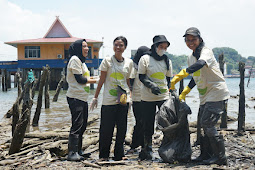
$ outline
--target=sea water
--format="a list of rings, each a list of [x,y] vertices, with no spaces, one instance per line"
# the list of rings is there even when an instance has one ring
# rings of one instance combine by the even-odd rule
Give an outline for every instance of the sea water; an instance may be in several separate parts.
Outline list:
[[[50,100],[51,100],[49,109],[44,109],[44,101],[42,106],[41,113],[39,121],[39,126],[35,128],[31,126],[31,131],[36,130],[45,131],[63,127],[71,124],[71,117],[70,113],[66,99],[66,91],[62,90],[59,95],[58,102],[51,102],[56,91],[50,91]],[[247,107],[245,108],[246,118],[245,122],[253,125],[255,121],[255,100],[249,100],[253,97],[255,97],[255,78],[251,78],[248,88],[247,85],[248,80],[246,77],[245,82],[245,103]],[[13,88],[13,83],[11,88],[6,92],[2,92],[0,87],[0,120],[4,121],[3,117],[12,106],[16,100],[17,96],[17,88]],[[199,107],[199,98],[197,89],[194,87],[191,92],[187,95],[186,100],[192,111],[192,115],[188,115],[189,122],[196,121]],[[229,91],[231,96],[236,96],[240,94],[240,87],[239,89],[240,79],[238,78],[227,78],[226,80]],[[230,98],[228,101],[228,107],[227,109],[228,115],[236,118],[238,117],[239,103],[239,97],[235,98]],[[89,115],[100,115],[100,108],[102,101],[102,93],[103,89],[102,88],[99,97],[99,103],[97,108],[93,111],[89,111]],[[37,103],[37,92],[34,98],[34,103],[31,112],[31,121],[34,115]],[[135,121],[133,116],[132,109],[129,114],[128,125],[134,125]],[[91,94],[89,96],[88,101],[89,105],[94,95],[95,90],[91,90]],[[237,122],[236,122],[227,127],[232,128],[237,128]],[[187,86],[190,80],[185,78],[184,83],[184,87]],[[178,90],[179,83],[175,86]],[[99,122],[98,124],[95,126],[99,126]]]

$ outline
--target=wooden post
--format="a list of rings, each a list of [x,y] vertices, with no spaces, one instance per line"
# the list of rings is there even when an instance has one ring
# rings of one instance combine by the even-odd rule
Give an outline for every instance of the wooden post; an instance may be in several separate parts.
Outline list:
[[[23,114],[26,110],[27,109],[28,109],[27,114],[27,122],[28,120],[26,131],[29,132],[30,127],[31,113],[31,109],[33,104],[32,95],[32,84],[31,82],[27,82],[24,87],[23,103],[22,110]]]
[[[3,90],[7,92],[8,88],[8,81],[7,83],[8,80],[7,69],[4,69],[5,74],[4,72],[5,79],[5,83],[4,81],[5,85],[3,86],[5,86],[5,90]]]
[[[240,62],[239,63],[240,79],[240,88],[239,105],[238,122],[238,133],[241,134],[245,131],[245,95],[244,91],[245,93],[244,86],[244,76],[245,68],[244,70],[245,64],[246,63]]]
[[[63,73],[60,81],[61,82],[59,82],[57,87],[56,92],[53,98],[53,102],[57,102],[59,94],[65,80],[65,76]]]
[[[7,71],[6,69],[7,75],[6,73],[7,77],[7,88],[11,88],[11,75],[10,71]]]
[[[21,94],[22,90],[22,86],[21,85],[22,79],[20,77],[20,73],[18,72],[17,71],[15,75],[17,80],[18,96]]]
[[[2,91],[5,91],[5,77],[4,72],[5,74],[4,69],[1,69],[2,79]]]
[[[32,99],[34,99],[35,93],[35,89],[36,91],[39,81],[39,79],[35,78],[35,81],[33,82],[32,91]]]
[[[44,93],[45,97],[45,108],[50,108],[50,101],[49,97],[50,99],[49,94],[49,87],[50,73],[49,67],[47,64],[46,68],[47,66],[47,75],[45,83],[45,89]]]
[[[21,117],[17,123],[16,127],[14,131],[13,137],[9,151],[9,154],[13,154],[14,153],[19,152],[22,145],[25,134],[29,120],[29,112],[31,111],[32,103],[33,103],[31,99],[31,85],[29,82],[25,84],[24,89],[25,92],[23,98],[23,104],[22,113]]]
[[[13,106],[12,115],[12,136],[14,136],[14,132],[18,121],[19,120],[20,112],[19,107],[19,103],[17,100]],[[18,100],[18,98],[16,99]]]
[[[17,71],[14,76],[14,88],[18,87],[17,86]]]
[[[43,71],[40,82],[39,87],[38,97],[37,101],[37,105],[36,112],[35,112],[32,125],[34,126],[38,126],[38,123],[41,111],[42,103],[43,88],[45,84],[47,73],[47,68],[45,67],[43,67]]]
[[[224,105],[223,112],[221,117],[221,121],[220,128],[227,128],[227,101],[224,101]],[[224,77],[224,66],[225,62],[224,59],[224,55],[223,53],[219,55],[219,63],[220,69]]]

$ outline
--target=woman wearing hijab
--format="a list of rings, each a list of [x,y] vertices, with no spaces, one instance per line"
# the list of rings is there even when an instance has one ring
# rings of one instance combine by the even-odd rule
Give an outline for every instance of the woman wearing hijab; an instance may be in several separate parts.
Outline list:
[[[138,70],[139,78],[142,83],[141,90],[141,96],[143,111],[143,115],[144,141],[144,145],[140,154],[139,155],[140,159],[143,160],[145,159],[150,160],[152,159],[152,136],[154,133],[154,125],[155,119],[156,107],[160,108],[160,107],[169,97],[169,93],[168,89],[170,81],[170,77],[172,76],[172,65],[171,60],[169,60],[165,53],[170,44],[164,35],[156,35],[153,39],[153,44],[151,47],[151,54],[142,56],[139,62]]]
[[[67,68],[67,77],[66,77],[68,85],[67,95],[67,101],[69,105],[70,110],[72,119],[72,125],[70,131],[68,145],[68,155],[67,159],[70,161],[75,161],[84,160],[84,157],[88,157],[90,154],[85,154],[82,150],[82,144],[83,134],[86,129],[87,124],[88,112],[88,105],[87,101],[90,89],[89,83],[96,83],[98,80],[90,78],[90,73],[85,63],[86,58],[89,50],[88,45],[85,39],[81,39],[76,41],[70,45],[69,49],[69,53],[71,57],[68,63]]]
[[[181,80],[189,75],[193,77],[187,87],[183,91],[179,97],[180,100],[185,100],[185,96],[190,92],[192,88],[196,85],[199,92],[200,102],[200,106],[198,116],[198,122],[201,122],[201,125],[204,131],[204,136],[200,140],[201,144],[200,145],[201,155],[194,161],[202,161],[206,164],[212,164],[227,165],[227,159],[225,155],[225,149],[223,136],[219,135],[215,127],[220,117],[223,112],[224,105],[227,100],[230,96],[224,77],[219,68],[219,66],[214,56],[213,51],[205,46],[199,30],[194,27],[190,27],[192,28],[187,29],[184,36],[185,38],[186,45],[193,51],[192,55],[188,57],[188,68],[182,70],[172,79],[171,84],[171,90],[175,89],[175,84]]]
[[[113,132],[116,124],[117,129],[115,145],[114,152],[114,160],[120,160],[125,159],[124,152],[124,141],[127,128],[127,124],[128,104],[130,100],[129,94],[127,97],[127,104],[123,105],[117,102],[117,91],[118,85],[122,87],[128,94],[130,91],[130,84],[129,79],[132,67],[132,60],[123,57],[122,55],[125,50],[127,46],[127,40],[124,36],[120,36],[115,38],[113,42],[113,49],[115,54],[111,57],[106,57],[102,62],[99,68],[101,72],[100,79],[92,102],[89,109],[94,109],[97,105],[98,96],[103,84],[104,84],[103,99],[102,103],[101,112],[99,142],[99,158],[102,160],[109,160],[110,148],[112,142]]]
[[[132,71],[130,77],[130,81],[132,92],[132,103],[133,111],[136,123],[134,127],[134,129],[132,137],[131,149],[127,152],[129,153],[133,153],[137,147],[142,146],[142,148],[144,144],[143,140],[142,118],[142,112],[141,93],[141,81],[139,80],[138,69],[138,64],[141,57],[146,54],[150,54],[150,50],[149,48],[145,46],[140,46],[142,47],[139,47],[133,59],[133,66]]]

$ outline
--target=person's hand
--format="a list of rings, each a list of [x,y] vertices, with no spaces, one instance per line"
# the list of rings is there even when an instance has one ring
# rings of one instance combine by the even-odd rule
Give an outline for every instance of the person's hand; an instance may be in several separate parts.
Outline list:
[[[96,108],[97,108],[98,103],[98,99],[97,98],[93,98],[92,103],[90,105],[90,110],[92,110],[92,111]]]
[[[179,73],[175,75],[171,81],[171,89],[174,90],[175,88],[175,84],[180,81],[184,78],[188,76],[190,74],[186,72],[186,69],[182,69]]]
[[[151,92],[156,95],[161,94],[160,88],[156,86],[155,86],[151,88]]]
[[[185,98],[186,96],[191,90],[189,86],[186,86],[185,88],[179,96],[179,100],[181,101],[185,101]]]
[[[100,79],[99,76],[98,78],[94,78],[95,81],[96,79],[96,82],[94,83],[98,84]]]
[[[94,83],[98,84],[98,83],[100,79],[99,77],[90,77],[88,80],[89,83]]]

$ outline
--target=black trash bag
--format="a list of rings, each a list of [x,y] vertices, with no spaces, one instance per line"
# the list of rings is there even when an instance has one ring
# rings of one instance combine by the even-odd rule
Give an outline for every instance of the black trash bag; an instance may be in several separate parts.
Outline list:
[[[163,132],[164,136],[160,147],[158,151],[160,156],[164,162],[173,163],[177,161],[180,162],[187,162],[191,160],[191,155],[192,153],[190,141],[189,124],[188,125],[187,114],[191,114],[191,110],[189,106],[184,102],[180,102],[178,96],[172,93],[172,97],[164,103],[159,110],[156,115],[156,120],[157,128]]]

